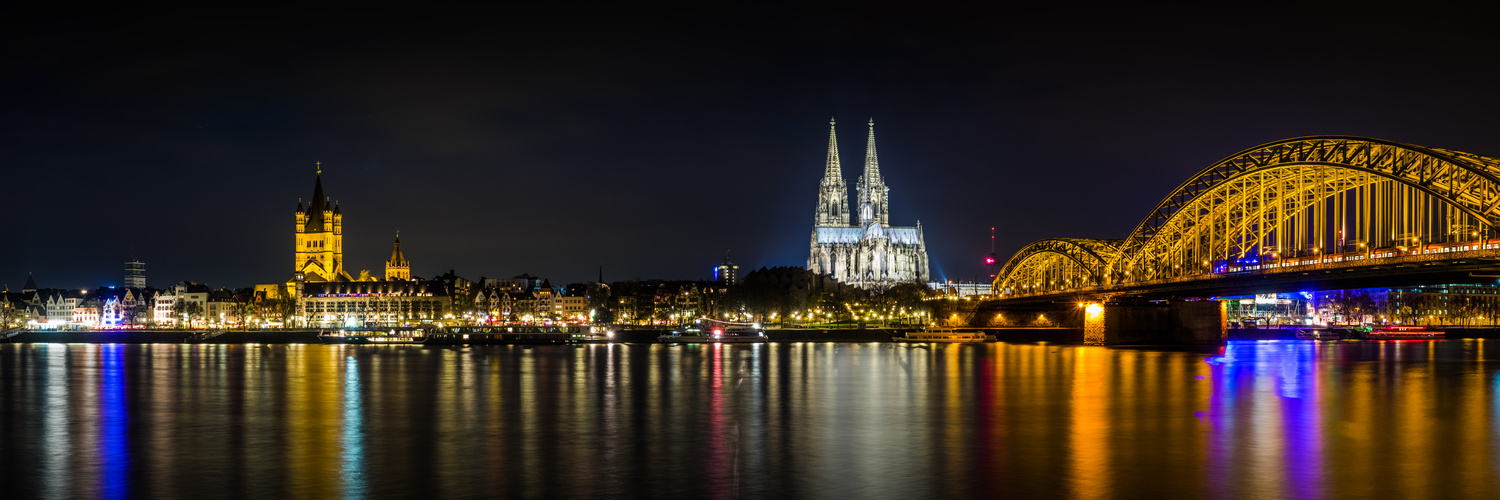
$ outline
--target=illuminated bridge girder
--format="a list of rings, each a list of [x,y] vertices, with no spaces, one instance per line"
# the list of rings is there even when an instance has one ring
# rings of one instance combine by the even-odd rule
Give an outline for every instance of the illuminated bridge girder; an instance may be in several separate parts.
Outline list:
[[[998,275],[994,285],[997,291],[1009,290],[1013,293],[1035,294],[1084,286],[1095,286],[1103,284],[1103,277],[1111,261],[1118,258],[1118,240],[1065,239],[1061,238],[1037,241],[1025,247],[1009,260]]]
[[[1018,252],[996,277],[995,288],[1003,294],[1052,293],[1085,287],[1109,287],[1165,279],[1190,279],[1296,257],[1365,252],[1445,241],[1477,240],[1491,237],[1500,218],[1500,160],[1472,154],[1357,137],[1321,136],[1283,140],[1248,149],[1215,163],[1174,190],[1123,240],[1050,239],[1036,242]],[[1062,276],[1067,286],[1051,284],[1050,278]]]

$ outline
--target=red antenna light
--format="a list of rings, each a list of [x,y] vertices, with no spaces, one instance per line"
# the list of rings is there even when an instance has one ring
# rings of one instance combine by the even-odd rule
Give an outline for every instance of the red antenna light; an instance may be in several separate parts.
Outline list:
[[[997,263],[998,260],[995,251],[995,227],[991,227],[991,252],[984,258],[985,265],[992,268],[992,278],[993,276],[993,268]]]

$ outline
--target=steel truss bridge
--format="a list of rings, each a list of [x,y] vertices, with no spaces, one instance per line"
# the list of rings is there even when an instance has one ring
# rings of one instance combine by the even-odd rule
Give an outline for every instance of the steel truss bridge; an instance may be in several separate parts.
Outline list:
[[[1051,302],[1075,300],[1079,297],[1196,297],[1305,290],[1470,282],[1500,276],[1500,160],[1473,154],[1360,137],[1316,136],[1282,140],[1247,149],[1219,161],[1190,178],[1159,203],[1123,240],[1059,238],[1036,241],[1019,250],[1003,267],[992,285],[1003,302]]]

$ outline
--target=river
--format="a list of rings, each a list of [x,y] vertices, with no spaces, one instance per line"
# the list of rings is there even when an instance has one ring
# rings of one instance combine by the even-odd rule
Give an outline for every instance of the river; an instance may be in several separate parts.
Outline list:
[[[8,497],[353,498],[469,497],[842,498],[1008,497],[1015,498],[1217,498],[1432,497],[1495,498],[1499,495],[1500,342],[1477,340],[1356,342],[1264,341],[1193,350],[1035,344],[901,345],[886,343],[786,343],[709,346],[634,345],[434,347],[417,346],[0,344],[0,476]]]

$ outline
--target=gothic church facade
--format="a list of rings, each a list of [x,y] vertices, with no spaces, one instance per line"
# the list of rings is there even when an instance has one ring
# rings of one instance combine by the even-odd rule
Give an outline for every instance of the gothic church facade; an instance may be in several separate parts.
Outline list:
[[[820,184],[814,224],[811,236],[811,250],[807,267],[817,273],[831,275],[840,282],[866,289],[886,287],[905,282],[928,282],[929,266],[920,220],[913,226],[891,226],[889,222],[889,190],[880,176],[872,119],[869,124],[866,156],[862,173],[856,185],[855,211],[851,213],[847,186],[842,176],[833,121],[830,121],[830,132],[825,175]]]

